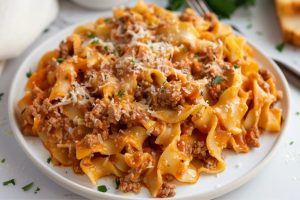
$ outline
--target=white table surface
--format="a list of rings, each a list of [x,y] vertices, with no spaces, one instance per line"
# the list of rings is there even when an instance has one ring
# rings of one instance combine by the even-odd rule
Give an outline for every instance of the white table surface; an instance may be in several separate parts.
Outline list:
[[[0,93],[5,93],[0,102],[0,160],[5,158],[5,162],[0,164],[0,199],[84,199],[84,198],[68,191],[53,182],[39,171],[27,157],[19,146],[14,138],[8,123],[7,104],[7,99],[11,82],[16,71],[23,60],[30,51],[37,46],[46,38],[50,37],[58,31],[72,24],[91,19],[96,19],[100,11],[93,11],[86,9],[80,7],[67,1],[60,1],[60,13],[56,21],[50,26],[48,31],[44,33],[29,47],[27,51],[17,58],[8,61],[0,78]],[[219,200],[246,199],[244,200],[261,199],[283,199],[296,200],[300,199],[300,115],[296,115],[296,112],[300,111],[300,78],[295,77],[285,71],[291,90],[292,116],[288,125],[284,141],[280,146],[279,150],[271,161],[257,176],[238,189],[219,198]],[[289,46],[280,54],[274,50],[274,46],[281,41],[280,34],[273,9],[272,1],[268,0],[257,0],[257,4],[254,8],[246,9],[240,9],[229,21],[239,27],[249,40],[254,41],[258,46],[262,47],[267,54],[274,57],[279,56],[293,62],[295,66],[300,68],[300,51],[293,47]],[[33,181],[41,190],[36,194],[32,191],[24,192],[21,187]],[[2,182],[14,178],[16,181],[16,186],[3,186]],[[166,0],[162,1],[156,0],[155,2],[163,6],[166,4]],[[246,28],[248,24],[253,24],[251,29]],[[135,4],[131,0],[130,5]],[[267,6],[269,9],[261,9]],[[267,27],[262,24],[267,24]],[[292,145],[289,144],[293,141]]]

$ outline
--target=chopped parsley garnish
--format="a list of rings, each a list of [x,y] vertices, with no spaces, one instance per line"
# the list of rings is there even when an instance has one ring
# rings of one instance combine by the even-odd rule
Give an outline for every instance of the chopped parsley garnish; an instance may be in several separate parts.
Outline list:
[[[37,187],[34,192],[34,194],[36,194],[41,190],[39,189],[41,188]]]
[[[51,161],[51,157],[50,156],[47,160],[48,165]]]
[[[91,39],[96,37],[97,36],[93,33],[89,33],[91,34],[88,34],[88,38],[92,38]]]
[[[251,29],[252,28],[252,24],[248,24],[246,27],[247,29]]]
[[[22,187],[23,191],[29,191],[32,187],[34,184],[34,182],[32,182]]]
[[[296,111],[296,115],[300,115],[300,114],[299,110],[297,113]]]
[[[234,63],[234,68],[237,69],[239,68],[239,65],[235,64]]]
[[[108,46],[104,46],[104,49],[107,53],[108,51]]]
[[[185,0],[169,0],[168,4],[166,8],[167,9],[173,11],[180,9],[185,4]]]
[[[62,58],[57,58],[57,62],[60,64],[65,60]]]
[[[112,20],[109,18],[105,18],[104,21],[106,23],[108,23]]]
[[[291,145],[295,144],[294,143],[294,141],[292,141],[288,144]]]
[[[276,45],[276,47],[277,51],[282,52],[285,46],[285,42],[282,42]]]
[[[137,60],[136,59],[132,59],[131,62],[134,66],[137,62]]]
[[[44,29],[43,33],[47,33],[49,30],[49,28],[45,28],[47,29]]]
[[[3,185],[6,186],[10,184],[15,185],[16,183],[15,184],[15,179],[13,179],[3,182]]]
[[[92,42],[90,43],[94,45],[96,44],[99,44],[99,40],[96,38],[94,38]]]
[[[189,51],[188,50],[185,46],[181,48],[181,52],[185,53]]]
[[[107,187],[105,185],[101,185],[99,186],[98,187],[98,191],[103,192],[107,192]]]
[[[1,163],[5,163],[6,159],[4,157],[1,161]]]
[[[201,56],[197,53],[195,54],[194,55],[194,59],[199,59],[200,57]]]
[[[212,81],[212,84],[216,85],[214,84],[220,84],[224,79],[220,76],[215,76]]]
[[[117,96],[121,97],[125,95],[125,92],[123,90],[119,90],[117,94]]]
[[[32,71],[31,70],[26,73],[26,77],[29,78],[32,76]]]
[[[4,97],[4,93],[0,93],[0,100],[1,102],[3,95]]]
[[[116,185],[116,189],[118,189],[120,184],[120,181],[117,177],[115,181]]]

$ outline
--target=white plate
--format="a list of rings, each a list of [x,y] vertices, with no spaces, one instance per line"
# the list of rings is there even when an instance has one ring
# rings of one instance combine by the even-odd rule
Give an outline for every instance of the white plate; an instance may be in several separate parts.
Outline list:
[[[143,199],[151,197],[145,188],[138,194],[125,194],[120,192],[115,189],[115,179],[110,177],[102,178],[97,185],[105,184],[109,189],[105,194],[97,191],[96,186],[92,185],[86,176],[75,175],[71,168],[59,167],[55,167],[47,163],[47,159],[49,154],[40,141],[39,138],[23,136],[17,122],[15,114],[16,102],[24,95],[24,87],[27,81],[26,74],[29,70],[34,70],[40,57],[46,52],[58,47],[60,41],[70,35],[75,26],[72,26],[60,32],[47,40],[43,43],[30,54],[20,67],[14,78],[10,91],[8,105],[8,109],[10,124],[17,140],[28,156],[39,169],[54,181],[60,185],[82,196],[93,199]],[[286,125],[289,120],[289,99],[290,95],[287,82],[277,65],[269,59],[260,51],[253,47],[255,57],[259,64],[273,73],[276,79],[277,88],[283,91],[283,98],[280,105],[283,110],[283,125],[281,133],[277,134],[272,134],[264,133],[261,138],[261,147],[254,149],[246,154],[236,154],[232,152],[225,152],[224,155],[227,166],[225,171],[218,176],[212,175],[203,175],[197,183],[192,185],[185,185],[181,184],[177,186],[175,199],[193,199],[196,197],[204,199],[214,198],[233,190],[242,185],[256,174],[270,159],[274,154],[284,134]]]

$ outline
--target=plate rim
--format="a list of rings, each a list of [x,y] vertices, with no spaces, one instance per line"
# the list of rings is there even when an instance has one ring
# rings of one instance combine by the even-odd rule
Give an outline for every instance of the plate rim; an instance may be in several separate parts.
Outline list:
[[[15,113],[15,102],[14,98],[16,91],[12,90],[17,88],[18,78],[23,71],[22,70],[33,58],[37,54],[49,43],[56,38],[60,36],[73,31],[77,26],[82,25],[95,20],[95,19],[91,20],[86,20],[67,27],[57,32],[41,42],[30,52],[29,52],[16,71],[9,89],[8,102],[8,109],[9,123],[15,137],[19,145],[34,164],[41,171],[54,182],[66,189],[87,198],[94,198],[111,199],[116,199],[125,200],[132,199],[132,196],[119,195],[110,193],[101,193],[91,188],[85,187],[63,176],[62,176],[30,153],[29,147],[26,143],[25,139],[19,128]],[[273,146],[263,159],[246,174],[233,181],[218,188],[213,191],[208,191],[201,194],[201,197],[205,199],[210,199],[219,197],[236,189],[244,184],[252,178],[264,168],[266,164],[270,161],[277,151],[283,139],[286,134],[286,130],[290,120],[291,113],[290,109],[291,105],[291,95],[288,83],[285,77],[279,67],[271,58],[267,56],[253,43],[247,40],[247,42],[253,50],[263,57],[274,70],[278,76],[282,85],[283,94],[286,94],[286,116],[281,130],[276,141]],[[179,197],[175,196],[171,199],[186,200],[193,199],[200,196],[200,194],[189,194]],[[158,199],[151,197],[134,197],[134,199]],[[99,17],[105,16],[108,12],[99,13]]]

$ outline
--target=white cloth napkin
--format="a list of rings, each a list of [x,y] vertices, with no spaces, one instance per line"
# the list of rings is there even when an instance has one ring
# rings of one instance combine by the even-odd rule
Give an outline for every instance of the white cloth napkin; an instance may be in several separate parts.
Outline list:
[[[55,18],[58,13],[58,4],[57,0],[0,0],[0,11],[1,15],[0,20],[0,68],[4,65],[4,61],[7,59],[13,58],[21,54]],[[0,75],[2,70],[0,69]]]

